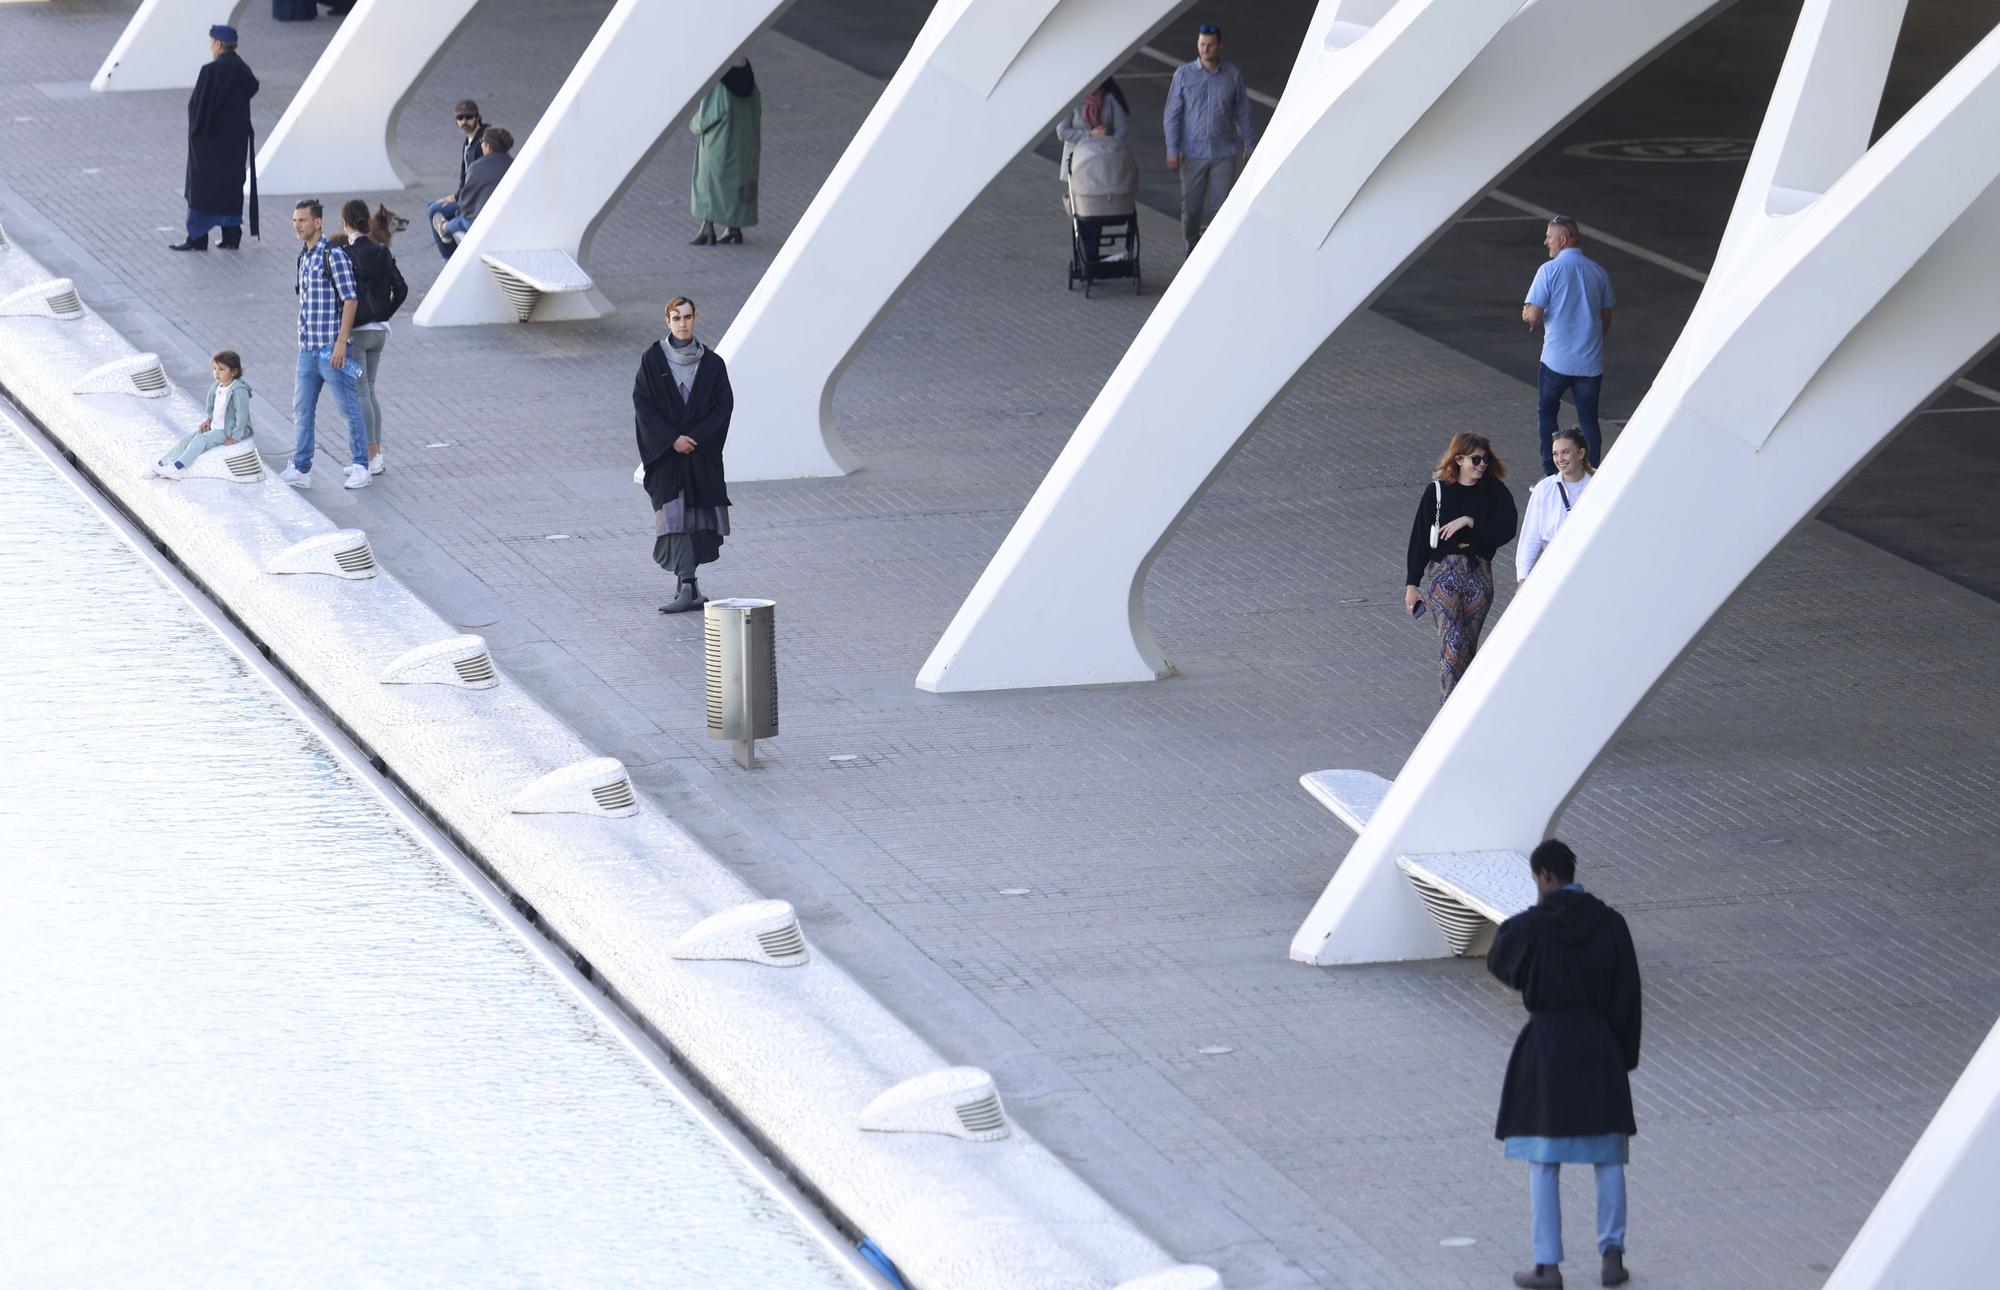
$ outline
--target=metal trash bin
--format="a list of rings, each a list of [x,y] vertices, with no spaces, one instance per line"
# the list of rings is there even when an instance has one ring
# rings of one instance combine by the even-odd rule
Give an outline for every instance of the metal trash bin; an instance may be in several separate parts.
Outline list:
[[[704,613],[708,736],[734,741],[736,761],[747,770],[755,767],[754,740],[778,735],[778,703],[775,646],[775,601],[734,597],[708,601]]]

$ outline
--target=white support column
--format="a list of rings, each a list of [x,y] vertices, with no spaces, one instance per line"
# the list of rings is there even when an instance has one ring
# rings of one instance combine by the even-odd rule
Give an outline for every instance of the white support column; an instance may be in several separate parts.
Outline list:
[[[2000,185],[2000,136],[1989,128],[2000,109],[2000,31],[1988,36],[1864,156],[1866,127],[1846,132],[1850,163],[1825,191],[1782,217],[1769,214],[1793,119],[1827,120],[1842,96],[1878,97],[1892,43],[1820,39],[1877,19],[1902,0],[1809,0],[1750,172],[1762,194],[1738,206],[1739,217],[1783,225],[1731,230],[1727,242],[1743,250],[1708,283],[1678,344],[1601,472],[1370,820],[1294,940],[1292,958],[1322,964],[1422,957],[1437,953],[1437,934],[1394,865],[1396,855],[1461,850],[1527,850],[1541,839],[1627,720],[1752,572],[1915,411],[2000,334]],[[1555,675],[1592,700],[1555,729],[1540,719]],[[1659,534],[1674,532],[1672,561],[1659,561]],[[1688,498],[1699,492],[1703,523],[1688,525]],[[1653,571],[1638,591],[1633,570]]]
[[[1190,0],[940,0],[905,60],[717,349],[728,357],[739,398],[730,443],[730,478],[752,480],[841,474],[854,467],[831,422],[832,389],[853,354],[937,243],[1006,164],[1105,73]],[[1049,183],[1052,219],[1062,194]]]
[[[1478,199],[1496,177],[1622,73],[1714,7],[1712,0],[1438,0],[1323,0],[1277,114],[1225,205],[1109,380],[918,675],[922,690],[950,691],[1153,680],[1170,670],[1145,623],[1142,600],[1146,572],[1165,541],[1271,402],[1339,324],[1367,303],[1456,214]],[[1543,73],[1548,48],[1568,50],[1561,77]],[[1225,381],[1188,382],[1186,371],[1226,371]]]
[[[414,316],[420,326],[447,326],[516,321],[517,314],[480,257],[490,251],[560,252],[581,263],[597,226],[666,136],[749,41],[782,14],[792,0],[745,0],[700,6],[661,3],[656,0],[619,0],[562,86],[491,199],[478,216]],[[614,312],[610,301],[593,288],[544,298],[533,315],[537,321],[599,317]],[[737,447],[731,442],[732,479]]]
[[[2000,1026],[1996,1026],[1981,1046],[1826,1283],[1825,1290],[1923,1290],[1990,1283],[2000,1262],[2000,1224],[1994,1223],[1994,1197],[2000,1194]]]
[[[91,88],[97,92],[192,88],[202,66],[210,60],[207,30],[214,24],[233,24],[249,0],[143,0],[91,82]]]
[[[324,191],[369,191],[407,187],[412,178],[397,162],[396,121],[411,92],[484,0],[358,0],[258,151],[257,165],[262,191],[285,194]]]

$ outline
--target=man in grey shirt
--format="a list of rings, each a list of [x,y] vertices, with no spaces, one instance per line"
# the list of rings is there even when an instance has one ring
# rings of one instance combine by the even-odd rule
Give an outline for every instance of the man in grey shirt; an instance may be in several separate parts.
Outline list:
[[[1254,145],[1249,96],[1240,70],[1220,60],[1221,34],[1218,26],[1206,23],[1197,29],[1197,59],[1176,69],[1167,96],[1164,117],[1168,169],[1180,175],[1182,194],[1182,224],[1188,249],[1191,253],[1202,232],[1205,212],[1223,204],[1238,173],[1241,159],[1247,158]]]

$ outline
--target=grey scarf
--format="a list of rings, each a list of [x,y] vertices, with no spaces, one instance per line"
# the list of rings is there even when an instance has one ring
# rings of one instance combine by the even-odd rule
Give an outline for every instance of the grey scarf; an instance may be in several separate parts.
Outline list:
[[[698,338],[691,338],[684,347],[678,346],[670,335],[662,341],[662,347],[672,368],[671,374],[684,399],[688,395],[700,361],[706,352]]]

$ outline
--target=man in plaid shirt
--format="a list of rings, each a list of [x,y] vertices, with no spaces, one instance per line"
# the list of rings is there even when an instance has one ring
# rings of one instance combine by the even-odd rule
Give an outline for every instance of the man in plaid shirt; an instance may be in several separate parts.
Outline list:
[[[299,353],[295,377],[294,414],[296,445],[292,462],[279,477],[294,487],[309,488],[314,455],[316,408],[322,386],[331,388],[338,411],[348,424],[351,460],[343,486],[351,490],[371,484],[365,416],[356,385],[360,367],[348,363],[348,346],[358,310],[358,291],[353,265],[345,249],[332,245],[323,234],[323,207],[317,199],[307,199],[295,205],[293,227],[304,245],[297,262],[298,328]]]

